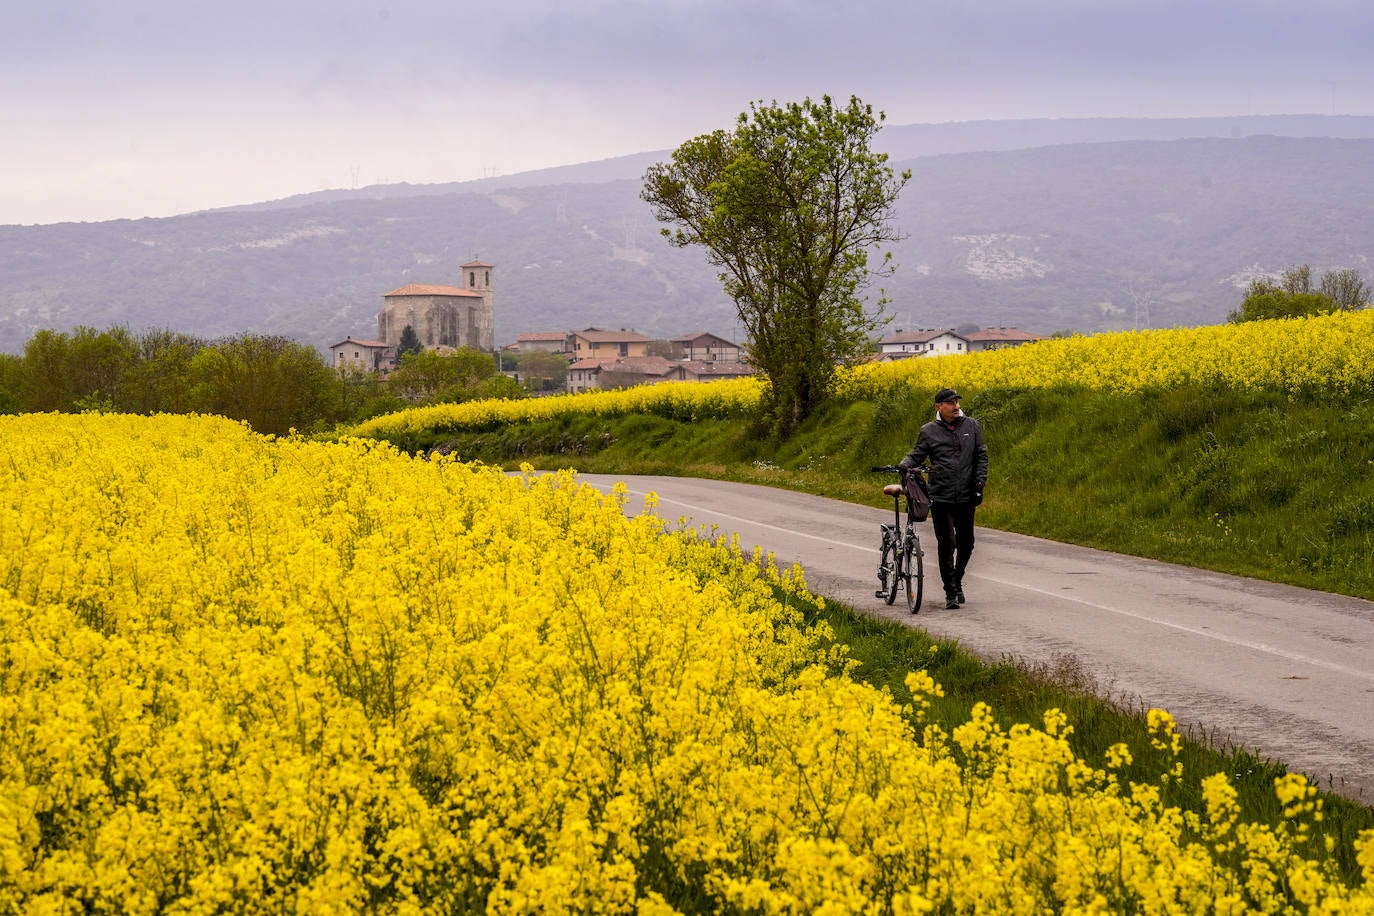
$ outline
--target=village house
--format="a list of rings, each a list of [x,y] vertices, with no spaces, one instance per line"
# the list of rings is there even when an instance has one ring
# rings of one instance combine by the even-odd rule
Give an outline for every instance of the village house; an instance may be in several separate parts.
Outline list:
[[[1039,335],[1007,327],[997,327],[961,334],[953,330],[937,329],[927,329],[912,331],[898,331],[880,341],[879,360],[894,360],[920,356],[938,356],[971,353],[1022,345],[1045,339]]]
[[[609,331],[595,327],[590,327],[584,330],[571,332],[567,335],[564,351],[573,361],[589,358],[612,359],[622,357],[643,357],[648,355],[649,338],[632,330]]]
[[[507,351],[517,353],[541,352],[560,353],[564,352],[568,341],[568,332],[556,331],[550,332],[529,332],[518,334],[515,342],[503,348]]]
[[[572,393],[597,389],[614,389],[667,381],[702,382],[743,377],[754,374],[754,369],[744,362],[722,362],[695,360],[672,360],[656,356],[586,359],[576,361],[570,365],[567,380],[567,392]]]
[[[935,356],[955,354],[964,354],[969,352],[969,344],[966,338],[952,330],[938,329],[926,329],[911,331],[900,330],[881,340],[879,360],[891,360],[922,356]]]
[[[752,376],[757,372],[753,366],[743,361],[703,361],[690,360],[681,362],[686,380],[705,381]]]
[[[395,367],[397,358],[395,348],[380,340],[355,339],[350,336],[330,347],[330,362],[332,367],[342,372],[383,372]]]
[[[603,359],[588,358],[575,361],[569,368],[567,388],[570,393],[594,389],[606,389],[621,388],[664,381],[683,380],[684,376],[678,363],[659,356],[638,356]]]
[[[979,352],[1023,345],[1046,339],[1043,336],[1009,327],[991,327],[965,335],[968,342],[970,352]]]
[[[602,364],[609,361],[588,358],[575,361],[569,365],[565,385],[568,393],[578,393],[599,388],[598,378]]]
[[[735,343],[708,332],[700,332],[671,338],[670,342],[680,348],[682,357],[686,360],[708,362],[739,362],[741,358],[741,348]]]

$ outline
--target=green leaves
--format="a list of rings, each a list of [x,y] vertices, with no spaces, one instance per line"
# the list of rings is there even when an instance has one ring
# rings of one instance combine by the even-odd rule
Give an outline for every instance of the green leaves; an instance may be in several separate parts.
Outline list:
[[[1240,307],[1228,314],[1228,322],[1232,323],[1279,318],[1309,317],[1339,311],[1350,311],[1369,307],[1371,291],[1357,270],[1349,269],[1328,271],[1321,277],[1319,289],[1312,289],[1310,265],[1304,264],[1284,271],[1277,282],[1269,277],[1261,277],[1251,281]]]
[[[871,144],[884,118],[854,96],[843,109],[827,97],[784,104],[756,102],[738,118],[734,132],[718,131],[684,142],[670,159],[647,170],[641,197],[654,206],[657,219],[672,226],[663,232],[676,246],[703,245],[749,335],[750,359],[769,380],[772,395],[765,408],[778,432],[785,434],[813,411],[829,392],[836,366],[856,359],[881,320],[881,300],[873,311],[865,307],[865,293],[871,282],[869,250],[900,238],[891,225],[892,208],[910,172],[895,175]],[[883,257],[881,273],[890,271],[890,257]]]

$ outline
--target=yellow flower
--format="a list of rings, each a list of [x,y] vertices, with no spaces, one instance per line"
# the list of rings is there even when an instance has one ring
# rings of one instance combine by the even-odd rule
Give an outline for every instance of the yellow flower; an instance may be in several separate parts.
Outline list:
[[[1111,769],[1118,769],[1125,766],[1129,766],[1133,762],[1133,758],[1128,747],[1125,743],[1118,742],[1108,748],[1106,752],[1107,762],[1107,766]]]
[[[1150,711],[1150,740],[1169,756],[1157,783],[1122,785],[1111,772],[1131,761],[1124,744],[1108,749],[1106,771],[1074,757],[1067,714],[1048,709],[1039,724],[1004,725],[985,703],[949,733],[920,718],[943,689],[924,669],[906,675],[913,708],[851,678],[854,661],[825,625],[807,625],[805,575],[718,533],[668,533],[653,508],[627,518],[624,488],[604,497],[570,472],[539,474],[410,457],[383,443],[266,438],[216,417],[0,416],[0,911],[416,913],[517,910],[670,913],[676,905],[769,912],[1024,912],[1370,910],[1373,832],[1355,846],[1366,883],[1347,889],[1299,851],[1322,809],[1300,776],[1275,783],[1284,811],[1304,822],[1277,830],[1243,822],[1224,775],[1203,781],[1206,820],[1169,806],[1160,786],[1177,775],[1178,734],[1167,712]],[[691,400],[666,399],[664,410],[697,410]]]

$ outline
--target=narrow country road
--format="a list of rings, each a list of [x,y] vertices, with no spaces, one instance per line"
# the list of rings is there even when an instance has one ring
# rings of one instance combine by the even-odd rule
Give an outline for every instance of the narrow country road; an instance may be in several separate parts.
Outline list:
[[[892,512],[768,487],[690,478],[580,475],[578,479],[606,492],[623,480],[631,493],[627,511],[642,511],[644,493],[658,493],[662,518],[739,534],[741,546],[774,552],[780,565],[802,564],[810,590],[874,615],[913,624],[989,659],[1010,656],[1046,664],[1071,656],[1098,681],[1101,693],[1169,710],[1183,726],[1193,725],[1310,776],[1316,783],[1366,805],[1374,805],[1374,602],[1204,571],[981,528],[965,584],[968,603],[958,610],[944,610],[929,522],[921,527],[926,550],[927,600],[914,618],[901,600],[891,608],[875,597],[878,527]]]

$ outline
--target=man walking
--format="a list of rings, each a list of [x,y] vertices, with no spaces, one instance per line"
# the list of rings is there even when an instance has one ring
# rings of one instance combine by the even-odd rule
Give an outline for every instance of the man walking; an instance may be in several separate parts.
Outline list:
[[[935,532],[940,573],[945,591],[947,609],[957,609],[965,600],[962,582],[974,545],[974,516],[976,507],[981,504],[988,471],[988,454],[978,422],[960,411],[960,394],[950,388],[942,388],[935,394],[936,418],[921,427],[915,445],[899,465],[904,468],[917,467],[928,461],[930,465],[929,486],[932,504],[931,517]]]

